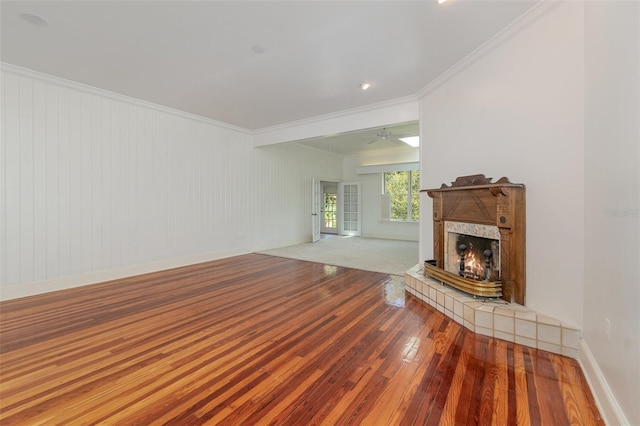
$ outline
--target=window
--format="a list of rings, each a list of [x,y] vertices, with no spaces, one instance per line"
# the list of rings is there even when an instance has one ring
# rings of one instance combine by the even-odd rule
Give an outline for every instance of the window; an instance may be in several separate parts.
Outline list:
[[[405,171],[387,172],[383,173],[383,219],[403,221],[419,221],[419,170],[413,171]]]

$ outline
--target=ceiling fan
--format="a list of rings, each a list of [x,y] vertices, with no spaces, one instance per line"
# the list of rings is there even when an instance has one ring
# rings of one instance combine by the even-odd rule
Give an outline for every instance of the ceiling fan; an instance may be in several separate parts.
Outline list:
[[[398,138],[404,137],[409,135],[400,134],[398,135],[394,134],[386,128],[384,128],[377,132],[377,138],[366,143],[368,144],[372,144],[375,142],[382,140],[390,140],[396,142],[402,143],[402,141]]]

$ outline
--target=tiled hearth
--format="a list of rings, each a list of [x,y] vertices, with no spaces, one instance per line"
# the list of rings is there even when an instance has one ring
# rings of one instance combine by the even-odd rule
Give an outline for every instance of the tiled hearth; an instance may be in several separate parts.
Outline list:
[[[484,335],[567,356],[577,358],[581,335],[580,330],[573,326],[536,312],[527,307],[516,304],[511,304],[501,300],[488,300],[476,299],[467,294],[442,284],[438,281],[423,275],[421,265],[417,265],[405,273],[405,289],[416,298],[431,306],[473,332]]]

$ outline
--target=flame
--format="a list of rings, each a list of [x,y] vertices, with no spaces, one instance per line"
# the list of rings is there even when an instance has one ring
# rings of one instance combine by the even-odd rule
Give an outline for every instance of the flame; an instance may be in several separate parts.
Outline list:
[[[467,278],[481,281],[485,279],[485,262],[484,257],[479,256],[475,251],[466,251],[465,256],[464,264],[465,268],[464,277]],[[460,260],[456,263],[459,271]]]
[[[469,275],[466,277],[478,280],[479,279],[484,279],[484,261],[477,258],[475,251],[468,254],[465,258],[465,275]]]

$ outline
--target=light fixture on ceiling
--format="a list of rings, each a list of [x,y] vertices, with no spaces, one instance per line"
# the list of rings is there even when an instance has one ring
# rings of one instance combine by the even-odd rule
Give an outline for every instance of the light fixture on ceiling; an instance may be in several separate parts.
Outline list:
[[[438,0],[438,4],[442,4],[446,2],[448,0]]]
[[[360,86],[361,90],[365,91],[371,87],[371,84],[367,82],[364,82],[360,84]]]
[[[419,145],[419,136],[413,136],[409,137],[405,137],[399,138],[401,141],[412,147],[418,147]]]
[[[40,27],[44,27],[48,26],[49,22],[44,18],[38,15],[33,14],[29,13],[23,13],[19,16],[28,23],[32,25]]]

